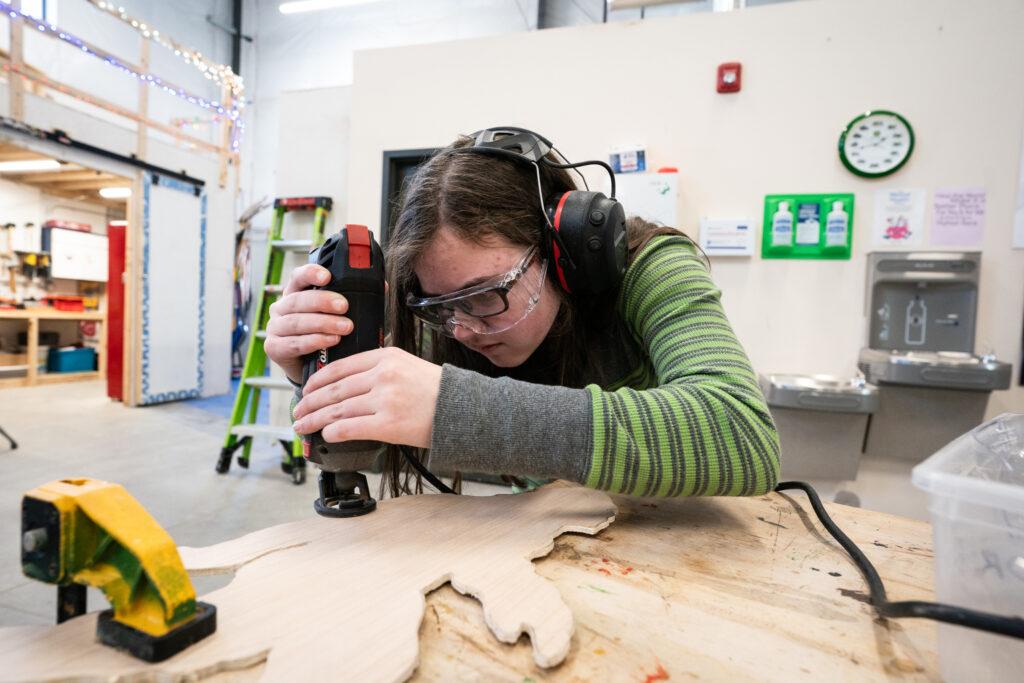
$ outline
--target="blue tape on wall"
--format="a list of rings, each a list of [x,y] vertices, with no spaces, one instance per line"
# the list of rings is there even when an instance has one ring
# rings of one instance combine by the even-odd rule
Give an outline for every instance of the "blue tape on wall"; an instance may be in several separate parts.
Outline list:
[[[148,173],[144,175],[143,196],[143,267],[142,312],[141,404],[146,405],[199,397],[202,392],[204,381],[205,293],[207,197],[205,191],[191,184],[174,179]],[[153,184],[198,196],[200,203],[200,243],[198,275],[199,279],[197,363],[195,387],[174,391],[150,394],[150,209],[151,188]]]

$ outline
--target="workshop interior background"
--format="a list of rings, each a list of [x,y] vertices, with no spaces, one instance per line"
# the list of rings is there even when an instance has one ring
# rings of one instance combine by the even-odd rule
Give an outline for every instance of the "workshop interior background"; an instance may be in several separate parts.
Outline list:
[[[295,438],[288,417],[292,388],[279,372],[249,351],[263,342],[257,312],[281,287],[266,267],[276,247],[285,273],[304,261],[320,223],[327,237],[348,223],[367,225],[385,244],[396,192],[425,156],[462,134],[494,125],[517,125],[546,134],[571,160],[600,159],[614,165],[625,210],[684,230],[706,253],[729,320],[760,377],[783,442],[783,477],[811,479],[828,500],[927,521],[929,497],[912,482],[912,468],[951,440],[1001,413],[1024,413],[1024,5],[1016,0],[647,0],[364,0],[293,12],[272,0],[17,0],[0,3],[0,425],[17,450],[0,435],[0,536],[14,542],[21,494],[53,478],[84,475],[123,483],[176,539],[195,545],[308,515],[315,482],[287,463]],[[0,625],[52,622],[51,606],[38,604],[12,550],[0,556]],[[274,211],[276,198],[331,198],[317,210]],[[226,443],[248,466],[215,473]],[[479,477],[466,490],[482,494],[508,490],[495,478]],[[593,188],[608,187],[599,168],[583,170]],[[878,149],[859,152],[858,138]]]

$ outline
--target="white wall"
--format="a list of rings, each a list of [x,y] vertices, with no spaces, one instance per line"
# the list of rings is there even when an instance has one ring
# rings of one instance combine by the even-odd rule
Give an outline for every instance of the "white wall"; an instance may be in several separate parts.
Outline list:
[[[873,190],[882,187],[984,186],[988,192],[988,220],[984,243],[978,338],[1006,361],[1019,362],[1024,305],[1024,252],[1009,249],[1024,117],[1024,4],[1013,0],[967,3],[957,0],[818,0],[721,13],[543,31],[477,40],[359,52],[355,57],[350,162],[348,216],[379,216],[383,150],[445,145],[458,133],[512,121],[550,135],[570,159],[603,158],[612,145],[638,140],[647,144],[651,164],[680,167],[680,225],[694,236],[701,214],[761,216],[765,193],[853,191],[856,195],[854,258],[847,262],[715,260],[712,276],[724,291],[725,308],[758,371],[851,374],[866,337],[864,312],[865,266]],[[871,108],[890,108],[907,115],[917,133],[918,146],[911,161],[896,175],[881,181],[864,181],[845,171],[835,153],[840,129],[857,114]],[[723,61],[744,63],[743,93],[726,96],[714,93],[715,67]],[[1024,411],[1024,390],[997,393],[989,409]]]
[[[394,0],[327,11],[285,15],[278,12],[279,0],[248,0],[243,15],[244,31],[255,36],[255,49],[249,62],[248,52],[243,57],[243,71],[249,92],[255,99],[246,116],[247,131],[243,144],[243,206],[265,195],[272,196],[289,179],[278,179],[279,174],[290,173],[289,158],[277,135],[287,119],[287,113],[282,111],[284,92],[349,86],[352,82],[353,55],[356,50],[437,42],[473,37],[498,35],[536,29],[537,0]],[[270,224],[266,213],[254,219],[254,225],[264,227]],[[342,195],[335,190],[334,198],[341,201]]]

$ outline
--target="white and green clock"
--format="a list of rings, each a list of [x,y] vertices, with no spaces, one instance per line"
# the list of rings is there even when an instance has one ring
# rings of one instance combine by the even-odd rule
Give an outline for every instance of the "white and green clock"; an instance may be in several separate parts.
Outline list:
[[[895,172],[907,162],[914,148],[914,133],[908,121],[897,113],[883,110],[873,110],[865,113],[852,120],[843,131],[839,140],[839,152],[841,160],[848,170],[862,177],[873,178],[886,176]]]

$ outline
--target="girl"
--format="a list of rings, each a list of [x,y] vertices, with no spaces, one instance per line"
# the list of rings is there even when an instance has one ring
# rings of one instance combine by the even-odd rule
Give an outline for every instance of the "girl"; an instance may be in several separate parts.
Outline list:
[[[367,440],[411,446],[431,470],[570,479],[590,487],[639,496],[761,495],[775,487],[779,468],[779,439],[749,362],[720,307],[719,296],[697,247],[681,232],[632,217],[625,221],[629,248],[622,248],[620,273],[602,288],[566,282],[572,255],[556,229],[559,197],[577,189],[568,171],[546,139],[522,129],[491,129],[456,141],[423,164],[405,189],[397,222],[386,247],[390,346],[334,361],[311,377],[293,411],[297,434],[322,431],[326,441]],[[329,273],[317,265],[304,265],[294,271],[282,297],[272,306],[264,349],[298,387],[304,355],[334,344],[353,329],[344,296],[308,288],[328,283]],[[410,492],[409,468],[394,445],[384,453],[385,481],[392,495]],[[494,152],[503,139],[521,141],[516,152]],[[608,211],[587,214],[597,223]],[[364,457],[353,469],[373,464]]]

